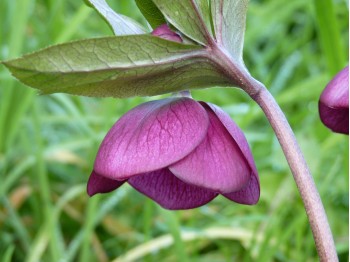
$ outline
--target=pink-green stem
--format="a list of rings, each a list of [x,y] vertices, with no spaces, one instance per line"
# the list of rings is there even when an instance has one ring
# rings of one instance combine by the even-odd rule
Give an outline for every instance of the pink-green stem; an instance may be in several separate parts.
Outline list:
[[[233,84],[240,86],[245,92],[251,96],[262,109],[270,123],[278,139],[291,170],[295,181],[300,193],[310,223],[319,257],[321,262],[337,262],[338,259],[333,238],[324,208],[315,184],[303,155],[300,149],[293,132],[283,112],[273,97],[264,85],[252,78],[242,62],[237,61],[230,56],[223,47],[212,41],[207,51],[207,56],[227,78],[231,80]]]
[[[329,262],[338,261],[338,259],[331,231],[324,208],[315,184],[308,167],[291,128],[284,114],[275,100],[268,90],[264,86],[260,86],[259,91],[250,96],[260,105],[270,123],[278,139],[289,165],[302,198],[313,234],[320,261],[325,262]]]

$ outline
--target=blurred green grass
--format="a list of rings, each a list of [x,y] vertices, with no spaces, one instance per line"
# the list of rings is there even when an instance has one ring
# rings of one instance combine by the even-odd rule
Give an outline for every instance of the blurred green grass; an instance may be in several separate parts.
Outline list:
[[[208,205],[194,210],[171,212],[164,210],[126,185],[111,194],[88,198],[84,190],[99,144],[108,130],[121,115],[141,102],[156,98],[108,99],[97,99],[71,96],[60,94],[41,96],[14,80],[2,65],[0,72],[0,256],[3,261],[111,261],[117,258],[121,261],[282,261],[318,261],[311,233],[301,201],[277,140],[258,106],[239,90],[214,88],[192,92],[195,99],[208,101],[223,107],[244,131],[252,149],[261,179],[262,196],[257,206],[240,206],[219,197]],[[348,261],[349,201],[348,137],[332,133],[321,124],[318,116],[317,103],[321,91],[334,74],[348,63],[348,4],[342,0],[287,1],[271,0],[250,0],[245,40],[244,59],[253,76],[266,84],[285,112],[297,136],[318,187],[333,230],[340,261]],[[5,0],[0,2],[0,60],[9,59],[50,45],[75,39],[112,35],[110,29],[98,15],[81,1],[55,0]],[[114,9],[145,24],[133,1],[109,0]]]

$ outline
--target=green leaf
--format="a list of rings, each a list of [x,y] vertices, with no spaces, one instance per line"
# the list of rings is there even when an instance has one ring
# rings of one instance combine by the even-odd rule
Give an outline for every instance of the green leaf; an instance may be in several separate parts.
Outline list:
[[[197,0],[153,0],[153,1],[169,22],[173,25],[180,31],[188,37],[200,44],[205,45],[208,43],[208,38],[210,37],[208,28],[206,28],[206,24],[201,16],[201,11],[197,3]]]
[[[136,3],[141,12],[146,19],[148,21],[152,28],[155,28],[163,24],[165,24],[167,23],[164,16],[153,2],[152,0],[136,0]]]
[[[89,0],[83,0],[86,5],[92,8],[94,8],[94,5],[91,4]]]
[[[195,88],[200,88],[212,86],[227,86],[231,83],[209,62],[206,51],[198,45],[186,45],[166,40],[149,35],[133,35],[82,40],[50,47],[14,60],[3,62],[10,70],[14,76],[25,84],[40,90],[45,94],[58,92],[79,95],[99,97],[125,97],[155,95]]]
[[[211,13],[208,0],[195,0],[196,4],[197,2],[198,9],[200,13],[201,17],[203,20],[205,24],[207,29],[211,36],[213,36],[211,22]]]
[[[339,72],[347,63],[347,52],[345,52],[341,37],[336,14],[335,15],[334,5],[332,0],[314,0],[314,4],[315,8],[318,28],[319,37],[318,37],[326,58],[329,71],[332,76]]]
[[[111,27],[116,35],[122,35],[141,34],[145,33],[145,31],[137,22],[126,16],[124,16],[120,14],[115,13],[109,6],[105,0],[84,0],[87,4],[87,5],[91,6],[98,11],[98,12],[107,22]]]
[[[15,250],[15,246],[13,245],[9,245],[11,246],[7,247],[6,251],[4,253],[1,261],[4,262],[9,262],[13,261],[13,255]]]
[[[218,44],[226,48],[235,60],[242,61],[242,55],[246,22],[246,15],[248,3],[248,0],[213,0],[211,6],[212,10],[212,14],[216,37]]]

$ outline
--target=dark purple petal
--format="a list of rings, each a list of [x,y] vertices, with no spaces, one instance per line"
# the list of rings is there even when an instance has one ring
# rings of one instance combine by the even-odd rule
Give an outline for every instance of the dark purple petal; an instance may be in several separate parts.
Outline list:
[[[246,186],[252,173],[250,166],[236,141],[242,137],[232,136],[221,122],[217,114],[209,107],[205,104],[203,104],[208,114],[210,122],[207,135],[196,149],[183,159],[169,166],[170,171],[183,181],[187,183],[211,190],[220,193],[228,193],[237,191]],[[220,114],[226,114],[222,112]]]
[[[167,24],[164,24],[157,27],[157,28],[153,30],[152,35],[157,36],[164,39],[176,42],[182,42],[182,38],[176,33],[171,30]]]
[[[186,184],[173,175],[167,168],[165,168],[160,170],[135,176],[129,179],[128,182],[136,189],[158,203],[158,204],[167,209],[174,210],[189,209],[198,207],[203,205],[214,199],[217,195],[216,193],[194,186]]]
[[[345,134],[349,134],[349,109],[347,108],[333,108],[326,105],[320,101],[319,104],[319,109],[320,117],[324,125],[326,126],[334,132],[339,133]]]
[[[331,129],[332,131],[345,134],[349,134],[349,67],[347,66],[334,77],[326,87],[323,92],[320,98],[319,105],[319,109],[320,117],[325,126]]]
[[[163,168],[183,158],[196,148],[204,138],[207,132],[209,122],[207,114],[201,105],[197,102],[189,98],[183,97],[179,98],[172,98],[149,102],[138,106],[133,109],[120,118],[107,134],[101,145],[95,161],[94,170],[99,174],[112,179],[121,180],[126,179],[136,174],[145,173]]]
[[[236,192],[223,195],[226,197],[238,203],[245,204],[255,204],[259,200],[260,194],[260,186],[258,174],[254,159],[244,134],[241,130],[231,119],[229,115],[225,113],[222,109],[213,104],[201,102],[202,105],[206,105],[210,107],[220,120],[227,130],[235,140],[248,163],[251,169],[251,177],[249,183],[245,187],[240,190]]]
[[[249,182],[247,186],[239,191],[231,193],[225,194],[222,195],[235,202],[240,204],[253,205],[257,203],[259,199],[260,195],[260,187],[258,177],[254,175],[252,175]]]
[[[125,181],[121,181],[113,180],[106,178],[100,175],[93,171],[92,172],[89,178],[87,186],[87,192],[89,196],[92,196],[98,193],[107,193],[112,191],[120,187]]]

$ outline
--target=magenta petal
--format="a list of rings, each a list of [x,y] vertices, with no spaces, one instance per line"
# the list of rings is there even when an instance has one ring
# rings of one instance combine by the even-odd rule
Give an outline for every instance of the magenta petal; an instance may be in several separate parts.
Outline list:
[[[247,186],[239,191],[231,193],[225,194],[222,195],[235,202],[240,204],[253,205],[257,203],[259,199],[260,195],[260,187],[259,182],[257,176],[253,175],[252,175],[249,182]]]
[[[194,186],[186,184],[173,175],[167,168],[165,168],[160,170],[135,176],[129,179],[128,181],[135,189],[149,197],[166,209],[175,210],[196,208],[205,204],[214,199],[217,195],[216,193]]]
[[[320,117],[325,126],[331,129],[332,131],[345,134],[349,134],[349,67],[347,66],[334,77],[326,87],[323,92],[320,98],[319,105],[319,109]]]
[[[230,116],[220,108],[214,104],[201,102],[202,105],[210,107],[210,108],[220,120],[237,144],[239,148],[243,154],[253,172],[258,179],[258,173],[255,164],[254,159],[244,134],[234,121],[233,122]]]
[[[127,179],[135,174],[145,173],[163,168],[179,160],[188,154],[196,148],[205,136],[208,126],[208,118],[207,114],[201,105],[197,102],[189,98],[182,97],[158,100],[142,104],[134,108],[119,119],[107,134],[101,145],[95,161],[94,170],[98,173],[108,178],[119,180]]]
[[[125,181],[121,181],[113,180],[106,178],[98,174],[94,171],[93,170],[89,178],[87,186],[87,192],[89,196],[92,196],[98,193],[107,193],[112,191],[120,187]]]
[[[240,190],[247,184],[250,178],[252,171],[236,141],[236,137],[231,136],[215,113],[209,107],[204,104],[208,114],[210,122],[207,135],[199,146],[190,154],[183,159],[168,167],[178,178],[187,183],[208,189],[220,193],[228,193]]]
[[[260,186],[258,174],[257,169],[255,165],[254,159],[250,149],[247,141],[243,133],[237,125],[231,120],[230,116],[223,111],[215,105],[208,103],[203,103],[202,101],[203,106],[205,104],[210,107],[220,120],[227,130],[235,140],[248,163],[251,169],[251,177],[248,184],[243,188],[235,193],[225,194],[226,197],[238,203],[245,204],[255,204],[259,200],[260,194]],[[242,198],[247,197],[247,200]]]

